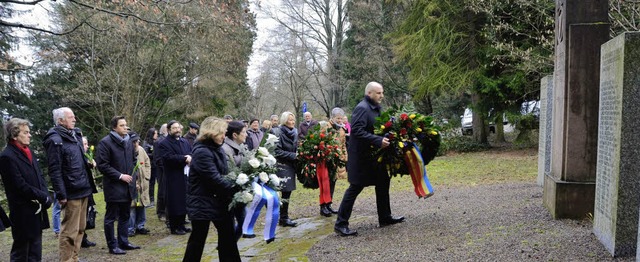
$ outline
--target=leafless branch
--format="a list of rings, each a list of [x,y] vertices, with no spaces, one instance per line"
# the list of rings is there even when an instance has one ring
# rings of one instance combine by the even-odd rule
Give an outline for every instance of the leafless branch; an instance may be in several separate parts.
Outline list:
[[[43,0],[37,0],[29,1],[11,0],[0,0],[0,3],[8,3],[24,5],[35,5],[39,3],[45,1]]]

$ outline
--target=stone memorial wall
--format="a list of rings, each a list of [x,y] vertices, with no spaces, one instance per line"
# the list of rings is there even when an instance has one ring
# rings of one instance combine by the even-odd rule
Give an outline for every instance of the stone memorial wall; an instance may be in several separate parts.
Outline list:
[[[640,176],[640,153],[637,149],[640,144],[640,117],[640,80],[640,33],[625,33],[602,45],[601,54],[598,141],[596,171],[596,187],[594,209],[594,234],[613,256],[628,256],[636,253],[639,218]]]

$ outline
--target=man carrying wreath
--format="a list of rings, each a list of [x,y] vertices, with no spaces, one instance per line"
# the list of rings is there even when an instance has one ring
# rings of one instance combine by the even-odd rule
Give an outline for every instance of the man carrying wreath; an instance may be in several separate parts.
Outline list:
[[[373,158],[372,151],[376,148],[386,148],[390,144],[388,138],[376,135],[374,135],[374,125],[376,117],[380,116],[381,112],[381,108],[380,104],[383,98],[383,87],[380,83],[374,82],[369,82],[365,89],[365,97],[355,108],[352,114],[351,131],[348,149],[349,159],[347,163],[348,179],[350,186],[345,192],[338,213],[338,217],[334,228],[337,233],[342,236],[356,235],[357,232],[348,228],[349,221],[356,198],[365,187],[375,185],[376,203],[378,214],[379,226],[385,226],[398,223],[405,221],[403,216],[395,217],[391,215],[389,194],[390,178],[384,168],[370,164],[377,162]]]

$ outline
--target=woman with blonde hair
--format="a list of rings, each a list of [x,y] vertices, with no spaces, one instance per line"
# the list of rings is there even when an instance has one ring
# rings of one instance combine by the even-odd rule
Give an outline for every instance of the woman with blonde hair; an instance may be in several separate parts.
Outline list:
[[[280,208],[280,214],[279,225],[286,227],[294,227],[298,225],[289,218],[288,213],[289,201],[292,191],[296,189],[295,179],[296,175],[295,167],[297,154],[298,140],[298,135],[297,130],[295,127],[296,121],[295,115],[290,112],[285,112],[281,114],[279,121],[280,126],[272,129],[272,131],[279,139],[275,149],[275,157],[277,160],[279,170],[277,174],[280,178],[282,182],[282,205]]]
[[[216,227],[218,234],[218,253],[220,261],[241,261],[235,236],[233,214],[227,209],[234,193],[233,184],[222,177],[229,173],[225,153],[222,148],[228,123],[223,119],[208,116],[200,125],[200,131],[194,145],[188,180],[187,201],[187,209],[193,229],[188,241],[183,261],[200,261],[208,233],[210,222]]]

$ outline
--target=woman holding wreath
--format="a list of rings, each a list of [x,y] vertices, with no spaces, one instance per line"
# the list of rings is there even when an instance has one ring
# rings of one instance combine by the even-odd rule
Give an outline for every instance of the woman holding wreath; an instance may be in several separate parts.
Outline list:
[[[228,123],[223,119],[208,116],[200,125],[200,130],[193,149],[188,181],[187,200],[187,211],[191,220],[193,230],[188,241],[183,261],[200,261],[201,259],[211,221],[218,231],[218,252],[220,261],[241,261],[235,236],[233,215],[228,208],[234,193],[233,184],[222,177],[228,174],[228,169],[226,156],[222,148]]]

